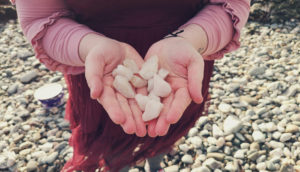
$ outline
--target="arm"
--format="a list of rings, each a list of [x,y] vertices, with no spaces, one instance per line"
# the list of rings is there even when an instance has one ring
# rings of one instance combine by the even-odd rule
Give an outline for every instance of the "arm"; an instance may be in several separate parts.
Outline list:
[[[211,60],[218,59],[222,58],[225,53],[235,50],[240,46],[239,38],[240,36],[240,31],[247,21],[249,13],[250,7],[250,0],[211,0],[211,3],[206,6],[193,18],[180,28],[185,30],[181,35],[189,41],[203,56],[204,60]]]
[[[85,26],[77,23],[70,18],[71,14],[68,10],[63,0],[16,0],[17,12],[24,34],[32,44],[35,50],[36,57],[50,69],[60,71],[67,74],[77,74],[85,72],[85,77],[90,90],[90,97],[97,100],[104,108],[114,123],[120,124],[126,133],[131,134],[135,133],[139,136],[144,136],[146,133],[146,127],[142,119],[142,113],[133,99],[128,100],[114,90],[112,84],[112,70],[126,58],[131,58],[141,65],[143,61],[139,54],[129,45],[103,36],[91,30]]]
[[[95,32],[83,25],[77,23],[71,19],[72,14],[68,10],[63,0],[49,0],[45,1],[35,0],[17,0],[15,2],[21,27],[26,37],[33,46],[36,54],[36,57],[51,70],[55,70],[70,74],[76,74],[84,72],[84,63],[79,56],[79,46],[81,39],[90,33],[94,33]]]

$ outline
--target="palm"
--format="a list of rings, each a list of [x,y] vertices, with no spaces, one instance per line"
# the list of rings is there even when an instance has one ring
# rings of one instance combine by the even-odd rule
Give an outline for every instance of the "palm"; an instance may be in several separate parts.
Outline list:
[[[172,91],[169,96],[162,100],[164,107],[158,119],[154,120],[149,123],[148,130],[149,135],[153,137],[158,136],[156,135],[162,136],[166,134],[170,125],[176,123],[181,117],[185,110],[193,99],[197,103],[202,103],[202,97],[201,93],[203,73],[204,69],[204,63],[199,53],[195,51],[195,49],[180,38],[170,38],[153,45],[149,50],[147,54],[146,59],[156,54],[159,58],[160,67],[167,69],[170,73],[166,80],[171,84]]]
[[[142,65],[143,61],[136,51],[130,46],[126,44],[112,41],[104,44],[109,47],[104,47],[101,45],[93,51],[90,52],[87,58],[86,63],[86,78],[91,91],[91,97],[98,100],[98,101],[104,108],[113,122],[122,126],[124,131],[129,134],[135,133],[139,136],[144,136],[146,133],[146,128],[144,123],[141,117],[142,113],[139,109],[134,99],[128,99],[116,92],[112,85],[113,81],[112,71],[121,63],[123,62],[125,58],[132,58],[138,65]]]

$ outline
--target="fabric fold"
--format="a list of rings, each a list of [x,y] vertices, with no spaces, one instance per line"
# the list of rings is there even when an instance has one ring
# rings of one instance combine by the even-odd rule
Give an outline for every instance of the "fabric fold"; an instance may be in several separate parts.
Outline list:
[[[229,14],[233,23],[234,34],[233,35],[232,39],[224,48],[217,52],[211,55],[206,56],[205,59],[208,60],[212,60],[221,59],[224,55],[224,54],[235,50],[239,48],[240,46],[240,40],[239,42],[240,35],[240,31],[247,21],[249,13],[250,7],[250,1],[246,0],[218,0],[211,0],[211,3],[222,4],[222,9]],[[230,2],[235,2],[233,3]]]

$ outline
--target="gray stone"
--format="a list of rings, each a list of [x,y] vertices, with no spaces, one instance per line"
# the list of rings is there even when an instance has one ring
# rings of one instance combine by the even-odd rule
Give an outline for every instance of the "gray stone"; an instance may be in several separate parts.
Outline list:
[[[204,165],[210,168],[211,169],[216,169],[224,167],[223,166],[223,164],[222,163],[218,161],[213,158],[211,158],[207,159],[207,160],[203,162],[203,166]]]
[[[264,67],[260,67],[256,66],[256,67],[251,68],[249,72],[250,75],[253,76],[263,75],[265,72],[266,68]]]
[[[36,70],[32,70],[28,72],[27,72],[23,75],[20,77],[20,81],[24,84],[30,83],[31,81],[38,77],[38,72]]]
[[[44,158],[43,161],[44,163],[51,164],[55,161],[58,156],[58,152],[54,152]]]
[[[15,84],[10,85],[7,90],[7,92],[10,96],[11,95],[17,92],[18,90],[19,84],[17,83],[13,83]]]

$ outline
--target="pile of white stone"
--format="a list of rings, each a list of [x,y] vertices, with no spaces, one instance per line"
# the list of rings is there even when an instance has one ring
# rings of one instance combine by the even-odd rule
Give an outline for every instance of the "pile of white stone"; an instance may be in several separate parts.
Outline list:
[[[144,121],[149,121],[158,117],[164,105],[161,102],[161,98],[167,97],[172,91],[170,84],[165,80],[169,73],[166,69],[159,69],[158,61],[158,57],[155,55],[150,58],[144,63],[140,69],[133,59],[125,59],[122,65],[118,65],[116,69],[113,72],[114,80],[113,85],[116,90],[126,98],[135,98],[139,107],[143,112],[142,117]],[[147,87],[148,95],[137,94],[135,90],[142,87]]]

